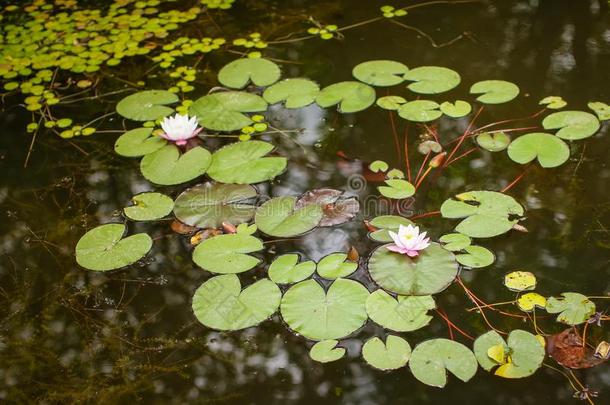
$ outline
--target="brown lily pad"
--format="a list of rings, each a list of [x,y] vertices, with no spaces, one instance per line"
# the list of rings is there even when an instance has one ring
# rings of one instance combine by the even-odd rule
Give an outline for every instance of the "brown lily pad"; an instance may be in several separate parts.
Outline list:
[[[571,369],[579,369],[590,368],[604,362],[606,359],[595,357],[595,350],[584,344],[581,337],[575,328],[568,328],[562,332],[554,335],[546,337],[546,346],[547,352],[558,364]]]
[[[299,209],[311,204],[317,204],[321,206],[323,213],[323,217],[318,226],[335,226],[349,221],[355,217],[358,213],[360,208],[357,198],[353,197],[344,197],[342,191],[328,188],[322,188],[309,191],[303,194],[295,203],[295,209]]]

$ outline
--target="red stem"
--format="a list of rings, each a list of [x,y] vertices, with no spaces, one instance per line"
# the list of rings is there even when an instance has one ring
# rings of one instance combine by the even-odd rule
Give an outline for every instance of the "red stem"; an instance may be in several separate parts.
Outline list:
[[[447,162],[451,161],[451,159],[455,154],[465,139],[470,133],[471,132],[471,128],[473,127],[476,120],[484,108],[485,107],[480,107],[476,114],[469,124],[467,128],[461,137],[460,137],[458,142],[449,155],[446,160],[446,162],[443,166],[443,167],[447,167]]]
[[[477,150],[479,149],[475,147],[470,149],[464,153],[451,160],[446,163],[446,166],[448,166],[458,160],[464,157]]]
[[[441,214],[441,211],[431,211],[433,212],[429,212],[414,216],[409,219],[413,220],[427,217],[439,215]]]
[[[520,174],[509,184],[501,190],[501,193],[504,193],[511,189],[514,185],[515,185],[524,177],[527,172],[529,168],[530,167],[526,167],[521,174]]]
[[[396,151],[398,159],[399,161],[401,158],[400,142],[399,141],[393,114],[392,111],[389,111],[389,115],[391,124],[392,132],[395,144]]]
[[[427,162],[431,153],[432,152],[428,152],[426,155],[424,160],[421,165],[416,177],[415,181],[418,182],[420,176],[423,169],[423,168]]]
[[[410,162],[408,144],[408,127],[409,129],[408,122],[405,127],[404,138],[404,149],[406,165],[407,171],[408,181],[411,182],[411,173]]]
[[[445,315],[438,310],[440,309],[436,309],[437,314],[443,318],[449,325],[461,334],[467,338],[471,340],[475,340],[472,336],[468,334],[458,327]]]

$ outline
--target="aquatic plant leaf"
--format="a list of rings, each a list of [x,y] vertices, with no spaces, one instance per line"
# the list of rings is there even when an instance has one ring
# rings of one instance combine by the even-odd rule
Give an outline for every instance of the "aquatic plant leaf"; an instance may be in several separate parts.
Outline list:
[[[213,277],[203,283],[196,291],[193,297],[192,308],[196,317],[204,326],[218,330],[238,330],[257,325],[270,317],[277,311],[281,297],[281,291],[270,279],[263,279],[258,281],[242,290],[239,278],[234,274],[227,274]]]
[[[438,243],[432,243],[429,247],[420,252],[418,256],[414,258],[387,250],[387,245],[380,246],[373,251],[368,262],[368,270],[372,278],[379,286],[388,291],[403,295],[431,295],[442,291],[448,287],[455,278],[458,272],[458,266],[454,254],[444,249]]]
[[[334,362],[344,357],[346,349],[341,347],[337,347],[338,341],[336,340],[324,340],[314,344],[310,350],[309,354],[311,358],[315,361],[322,363]]]
[[[386,172],[389,168],[388,164],[384,161],[378,160],[372,162],[369,166],[369,170],[370,170],[374,173],[382,172]]]
[[[402,104],[408,102],[403,97],[397,96],[384,96],[376,99],[376,104],[380,107],[387,110],[398,110]]]
[[[559,333],[546,337],[547,352],[557,363],[565,367],[573,369],[583,369],[593,367],[606,361],[605,358],[596,357],[595,351],[586,344],[583,344],[583,340],[578,332],[575,328],[569,328]]]
[[[520,296],[517,300],[517,304],[520,310],[527,312],[531,312],[537,307],[543,309],[545,308],[547,303],[547,299],[543,296],[537,293],[527,293]]]
[[[570,325],[576,325],[586,322],[595,312],[596,308],[595,304],[591,301],[586,296],[579,293],[569,292],[565,292],[561,294],[561,298],[550,297],[547,301],[546,309],[548,313],[554,314],[559,313],[557,320],[562,323]]]
[[[352,219],[358,214],[360,207],[358,200],[354,197],[343,197],[343,191],[327,188],[310,190],[297,199],[294,207],[298,209],[310,204],[316,204],[320,206],[323,212],[323,216],[318,225],[319,226],[335,226],[347,222]]]
[[[82,236],[78,242],[75,249],[77,263],[81,266],[89,270],[100,271],[106,271],[116,269],[127,266],[136,262],[144,257],[150,250],[152,246],[152,239],[146,233],[141,233],[123,238],[127,227],[123,224],[105,224],[92,229]]]
[[[407,86],[408,89],[419,94],[436,94],[448,91],[458,86],[461,81],[461,78],[459,74],[453,70],[448,68],[435,66],[422,66],[410,70],[403,76],[405,80],[414,82]]]
[[[253,268],[261,262],[258,258],[254,257],[248,254],[263,250],[263,245],[261,240],[253,236],[239,233],[214,236],[205,240],[195,247],[193,254],[193,259],[196,264],[202,268],[213,273],[226,274],[231,274],[244,272]]]
[[[568,140],[578,140],[587,138],[595,134],[600,129],[600,124],[596,116],[587,112],[579,111],[559,111],[561,112],[556,112],[544,118],[542,124],[545,129],[560,129],[555,135],[560,138]]]
[[[270,236],[285,237],[290,237],[303,234],[315,228],[320,222],[323,216],[322,208],[316,204],[312,204],[306,205],[301,208],[295,206],[297,198],[292,196],[279,197],[274,198],[266,202],[257,209],[255,215],[255,222],[259,230]]]
[[[301,282],[290,287],[281,300],[280,310],[282,317],[291,330],[309,339],[316,340],[338,339],[346,337],[364,325],[367,319],[365,304],[369,292],[363,285],[355,281],[346,279],[338,279],[332,282],[326,293],[318,282],[312,279]]]
[[[325,108],[338,104],[338,110],[343,113],[351,113],[360,111],[365,109],[372,105],[375,101],[376,95],[374,88],[364,83],[353,81],[345,81],[330,85],[321,90],[316,98],[316,102],[320,107]]]
[[[470,89],[470,94],[482,94],[476,98],[480,102],[486,104],[499,104],[508,102],[517,97],[520,91],[518,86],[510,82],[502,80],[487,80],[478,82],[472,85]]]
[[[412,353],[409,365],[411,371],[416,378],[421,382],[428,385],[442,388],[447,384],[447,370],[465,383],[469,380],[476,374],[478,366],[477,361],[471,350],[462,344],[451,340],[439,338],[425,341],[416,346]]]
[[[266,101],[258,95],[245,92],[233,91],[228,91],[209,94],[198,99],[190,106],[189,114],[197,116],[200,124],[205,128],[218,131],[236,131],[253,123],[252,119],[243,113],[259,112],[266,111],[268,106]]]
[[[392,242],[393,240],[390,236],[388,232],[392,231],[396,233],[401,225],[405,226],[410,225],[415,225],[412,221],[406,218],[400,216],[388,215],[384,215],[373,218],[368,224],[378,229],[372,232],[370,232],[368,236],[372,239],[379,242]]]
[[[362,62],[353,68],[352,73],[355,78],[370,85],[383,87],[396,85],[402,83],[404,79],[402,77],[408,70],[407,66],[399,62],[388,60],[372,60],[370,61]]]
[[[508,156],[514,161],[521,164],[525,164],[537,159],[542,167],[549,168],[560,166],[568,160],[570,155],[570,150],[567,144],[556,136],[545,133],[529,133],[514,140],[508,147]]]
[[[126,118],[137,121],[153,121],[168,116],[174,112],[173,108],[166,106],[180,101],[177,95],[168,91],[162,90],[146,90],[128,96],[119,101],[116,107],[117,113]]]
[[[192,180],[204,174],[210,165],[213,156],[205,149],[201,147],[196,147],[182,154],[175,145],[171,144],[163,147],[155,152],[145,155],[140,163],[140,169],[144,177],[153,183],[161,185],[174,185],[184,183]]]
[[[467,236],[460,233],[451,233],[441,236],[439,239],[445,249],[453,252],[462,250],[471,245],[471,238]]]
[[[390,179],[385,181],[386,186],[379,186],[378,189],[380,193],[384,196],[388,198],[395,199],[404,199],[412,196],[415,192],[415,187],[409,182],[405,180],[401,179]]]
[[[467,102],[462,100],[458,100],[453,103],[446,101],[440,104],[440,108],[441,112],[446,115],[453,118],[460,118],[470,114],[472,110],[472,106]]]
[[[454,229],[458,232],[474,238],[486,238],[496,236],[509,231],[518,222],[518,218],[513,219],[514,216],[520,217],[524,214],[524,210],[522,206],[511,197],[502,193],[489,191],[472,191],[457,195],[455,199],[449,199],[444,202],[441,207],[441,213],[444,218],[466,218]]]
[[[268,273],[270,279],[277,284],[287,284],[296,283],[304,280],[311,276],[315,271],[317,265],[312,261],[306,261],[299,263],[299,254],[285,254],[277,257],[269,266]]]
[[[407,341],[398,336],[392,335],[388,335],[385,343],[378,337],[374,337],[366,341],[362,347],[362,355],[365,361],[371,366],[381,370],[394,370],[405,366],[408,362],[411,355],[411,347]]]
[[[117,139],[114,146],[114,149],[117,154],[127,157],[140,157],[156,151],[167,144],[167,140],[157,136],[152,136],[153,128],[138,128],[126,132]]]
[[[464,266],[472,268],[479,268],[486,267],[492,264],[495,260],[495,255],[489,250],[483,247],[479,246],[472,245],[464,248],[465,253],[456,254],[456,260]]]
[[[427,122],[432,121],[441,117],[442,113],[439,109],[439,104],[430,100],[414,100],[401,105],[398,111],[399,116],[409,121],[416,122]]]
[[[602,102],[590,102],[587,104],[589,108],[595,112],[599,120],[602,121],[610,120],[610,105],[607,104]]]
[[[368,315],[374,322],[387,329],[399,332],[407,332],[416,330],[428,325],[432,318],[428,313],[429,310],[436,308],[435,302],[432,296],[428,295],[420,296],[409,296],[399,295],[395,298],[383,290],[379,289],[370,294],[366,302],[366,310]]]
[[[506,342],[496,331],[490,331],[480,336],[475,340],[474,347],[474,352],[479,363],[486,371],[490,371],[495,367],[499,366],[495,371],[495,375],[505,378],[511,378],[511,379],[528,377],[536,372],[541,366],[545,356],[545,349],[536,336],[526,331],[520,330],[514,330],[510,332]],[[498,346],[504,349],[500,351],[500,356],[490,356],[492,349]]]
[[[126,217],[132,220],[139,221],[148,221],[157,220],[165,217],[171,213],[174,206],[174,202],[171,197],[157,192],[144,192],[136,195],[132,197],[133,206],[125,207],[123,210]]]
[[[525,271],[515,271],[505,275],[504,280],[504,284],[510,291],[520,292],[534,290],[536,286],[537,282],[535,275],[533,273]]]
[[[214,153],[208,171],[208,175],[214,180],[225,183],[246,184],[251,184],[271,180],[284,171],[287,164],[287,159],[283,157],[271,157],[265,156],[275,148],[272,144],[262,141],[250,140],[252,141],[232,143],[221,148]]]
[[[223,222],[235,225],[248,222],[252,219],[256,208],[253,204],[253,200],[258,194],[257,190],[249,185],[214,183],[208,182],[194,186],[184,191],[176,198],[174,210],[175,217],[185,224],[199,228],[217,228],[222,226]]]
[[[233,61],[221,68],[218,74],[218,80],[224,86],[236,89],[241,89],[251,82],[257,86],[262,87],[271,85],[278,81],[281,76],[281,71],[278,65],[271,61],[263,58],[241,58]]]
[[[295,109],[304,107],[313,103],[320,90],[319,85],[315,82],[308,79],[300,78],[290,78],[281,81],[267,88],[263,94],[263,98],[270,104],[275,104],[283,101],[286,108]]]
[[[504,150],[508,147],[511,142],[510,136],[503,132],[496,132],[494,133],[482,133],[477,136],[476,139],[477,144],[484,149],[493,152],[498,152]]]
[[[566,106],[568,104],[567,103],[562,97],[558,96],[548,96],[544,98],[539,102],[540,105],[544,105],[547,107],[545,108],[554,109],[560,109]]]
[[[317,271],[320,276],[327,279],[334,279],[346,277],[350,275],[358,269],[358,263],[347,261],[347,254],[343,253],[333,253],[326,256],[319,261],[317,265]]]

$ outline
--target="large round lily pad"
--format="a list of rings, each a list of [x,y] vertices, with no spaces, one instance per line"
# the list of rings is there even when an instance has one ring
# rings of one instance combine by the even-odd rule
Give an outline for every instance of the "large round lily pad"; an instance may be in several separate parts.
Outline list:
[[[461,78],[459,74],[453,70],[448,68],[435,66],[422,66],[410,70],[404,74],[403,79],[414,82],[407,86],[410,91],[421,94],[436,94],[448,91],[458,86],[461,81]]]
[[[218,228],[225,222],[235,225],[251,221],[256,208],[253,204],[253,200],[258,194],[256,189],[249,185],[213,183],[208,182],[190,188],[181,193],[176,199],[174,209],[175,216],[182,222],[193,227],[204,228]]]
[[[548,130],[553,129],[560,129],[556,134],[557,137],[568,140],[577,140],[587,138],[595,134],[600,129],[600,123],[596,116],[590,113],[581,111],[563,111],[559,112],[556,112],[544,118],[542,122],[543,127]]]
[[[275,313],[279,305],[281,297],[281,291],[273,282],[267,279],[260,280],[249,286],[242,291],[239,279],[235,274],[228,274],[214,277],[203,283],[196,291],[193,297],[192,307],[195,315],[200,322],[207,327],[219,330],[237,330],[247,328],[258,324],[270,317]]]
[[[297,198],[292,196],[285,196],[271,199],[259,207],[256,211],[255,218],[255,222],[259,230],[270,236],[285,237],[290,237],[300,235],[314,229],[319,223],[323,216],[322,208],[317,204],[311,204],[305,205],[300,208],[296,208],[295,205]]]
[[[196,247],[193,252],[193,260],[200,267],[213,273],[226,274],[240,273],[251,269],[260,263],[261,260],[248,254],[263,250],[263,245],[261,240],[253,236],[247,234],[235,233],[215,236],[205,240]]]
[[[471,350],[462,344],[451,340],[439,338],[425,341],[416,346],[412,353],[409,365],[412,373],[418,380],[425,384],[441,388],[445,386],[447,381],[447,371],[454,375],[464,382],[469,381],[476,373],[478,366],[477,361]]]
[[[532,375],[541,366],[545,356],[545,349],[536,336],[526,331],[520,330],[514,330],[510,332],[507,341],[497,332],[492,330],[478,337],[474,343],[474,352],[477,359],[482,368],[489,371],[496,367],[495,374],[505,378],[522,378]]]
[[[209,166],[213,156],[205,149],[201,147],[196,147],[181,155],[178,148],[174,145],[167,145],[162,148],[152,153],[146,155],[140,162],[140,169],[144,177],[153,183],[161,185],[174,185],[184,183],[192,180],[204,174]]]
[[[341,339],[349,335],[361,327],[366,322],[367,318],[365,303],[369,294],[367,289],[361,284],[355,281],[346,279],[336,279],[326,293],[322,287],[316,280],[307,280],[294,285],[286,292],[282,299],[280,309],[283,319],[293,331],[307,338],[314,340]]]
[[[364,83],[353,81],[345,81],[330,85],[321,90],[316,99],[316,103],[323,108],[327,108],[338,104],[338,110],[343,113],[351,113],[360,111],[365,109],[372,105],[375,101],[376,95],[374,88]]]
[[[116,111],[122,116],[129,119],[137,121],[153,121],[167,116],[173,113],[174,109],[166,105],[180,101],[177,95],[168,91],[162,90],[146,90],[128,96],[119,101],[116,107]]]
[[[126,132],[117,139],[114,146],[115,152],[121,156],[130,157],[140,157],[156,151],[166,145],[168,143],[165,139],[158,136],[152,136],[153,128],[138,128]]]
[[[96,227],[90,230],[80,238],[75,249],[77,263],[81,266],[90,270],[99,271],[107,271],[123,267],[134,263],[143,258],[150,250],[152,246],[152,239],[147,234],[143,233],[137,234],[123,238],[127,227],[123,224],[107,224]]]
[[[320,90],[319,86],[316,82],[303,78],[289,78],[281,81],[267,88],[263,94],[264,99],[270,104],[278,103],[284,101],[286,108],[294,109],[304,107],[313,103]]]
[[[510,82],[502,80],[487,80],[478,82],[472,85],[470,89],[470,94],[482,94],[477,99],[479,102],[487,104],[496,104],[505,103],[512,100],[518,96],[520,90],[518,86]]]
[[[194,115],[198,118],[200,125],[207,129],[219,131],[235,131],[251,124],[253,120],[243,113],[261,112],[266,110],[268,105],[264,99],[258,95],[245,92],[233,91],[227,91],[210,94],[197,99],[191,106],[189,110],[190,115]]]
[[[258,183],[272,179],[281,173],[286,168],[287,162],[286,158],[282,157],[271,157],[265,156],[275,148],[272,144],[266,142],[253,140],[251,141],[234,143],[223,147],[215,152],[212,157],[211,163],[208,169],[208,175],[214,180],[225,183],[248,184]]]
[[[388,250],[387,245],[383,245],[374,250],[368,262],[368,270],[372,278],[379,286],[388,291],[403,295],[431,295],[442,291],[448,287],[458,274],[458,266],[454,254],[444,249],[438,243],[432,243],[429,247],[420,252],[419,256],[413,258]]]
[[[132,220],[139,221],[151,221],[163,218],[171,212],[174,205],[174,202],[171,197],[160,193],[152,192],[144,192],[136,195],[132,197],[133,206],[125,207],[123,211],[126,217]]]
[[[560,166],[568,160],[570,155],[570,150],[567,144],[562,140],[556,136],[545,133],[529,133],[514,140],[508,147],[508,156],[514,161],[521,164],[525,164],[537,159],[542,167],[549,168]]]
[[[399,332],[406,332],[416,330],[428,325],[433,316],[428,315],[428,311],[436,307],[433,297],[428,295],[422,296],[409,296],[399,295],[395,298],[383,290],[380,289],[373,292],[368,298],[366,304],[366,310],[369,317],[376,323],[387,329]]]
[[[360,63],[354,67],[352,73],[355,78],[370,85],[377,86],[391,86],[399,84],[404,81],[403,76],[408,70],[407,66],[399,62],[388,60],[373,60]]]
[[[411,348],[408,342],[399,336],[388,335],[385,344],[379,337],[374,337],[366,341],[362,348],[362,354],[365,361],[370,365],[381,370],[394,370],[405,366],[408,362],[411,355]]]
[[[401,105],[398,111],[399,116],[407,120],[414,122],[427,122],[432,121],[441,117],[442,113],[439,109],[439,104],[430,100],[414,100]]]
[[[457,195],[454,199],[449,199],[444,202],[441,207],[441,213],[444,218],[466,218],[454,229],[458,232],[474,238],[484,238],[496,236],[504,233],[510,230],[524,213],[523,207],[510,196],[498,192],[486,191],[472,191]]]
[[[241,89],[251,82],[257,86],[269,86],[279,80],[281,73],[279,66],[273,62],[269,60],[261,58],[244,58],[235,60],[224,66],[218,73],[218,79],[221,84],[227,87],[237,89]]]

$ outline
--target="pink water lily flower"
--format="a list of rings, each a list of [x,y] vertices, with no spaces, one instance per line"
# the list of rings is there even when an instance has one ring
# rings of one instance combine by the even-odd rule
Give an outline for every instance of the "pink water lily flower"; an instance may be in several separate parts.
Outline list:
[[[187,115],[176,114],[172,117],[165,117],[161,122],[161,126],[164,132],[160,136],[181,146],[186,144],[188,140],[196,136],[203,128],[198,128],[198,122],[196,117],[190,117]]]
[[[405,226],[401,225],[399,227],[398,234],[389,230],[389,234],[395,243],[386,247],[388,250],[402,254],[406,254],[410,257],[417,257],[420,251],[426,248],[430,245],[430,238],[426,237],[426,232],[419,233],[419,227],[410,225]]]

